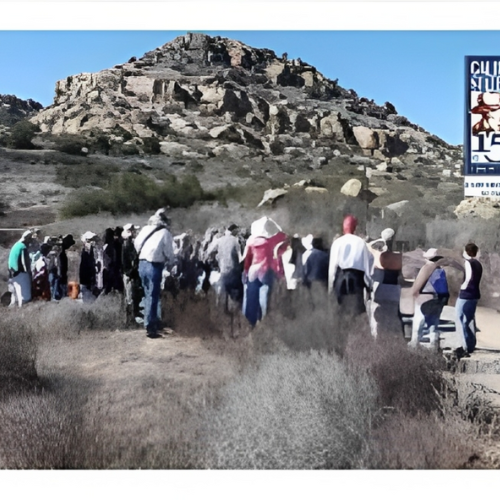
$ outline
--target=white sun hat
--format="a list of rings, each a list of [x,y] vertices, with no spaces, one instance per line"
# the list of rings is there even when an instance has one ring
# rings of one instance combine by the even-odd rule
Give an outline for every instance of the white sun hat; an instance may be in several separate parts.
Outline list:
[[[86,231],[81,237],[81,240],[84,242],[89,241],[93,239],[97,236],[96,234],[90,231]]]
[[[429,260],[437,256],[438,254],[438,252],[436,248],[429,248],[425,253],[424,251],[423,257],[428,260]]]
[[[273,236],[282,231],[281,227],[273,220],[266,216],[265,216],[251,223],[251,236],[262,236],[268,238]]]
[[[306,250],[311,250],[313,247],[312,243],[313,239],[313,235],[312,234],[308,234],[308,235],[302,238],[301,241],[302,244]]]

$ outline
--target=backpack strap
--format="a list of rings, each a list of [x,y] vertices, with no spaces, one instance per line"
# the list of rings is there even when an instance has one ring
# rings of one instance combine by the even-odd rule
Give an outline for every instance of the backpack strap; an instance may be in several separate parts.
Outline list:
[[[165,227],[161,226],[157,226],[154,230],[149,233],[143,241],[139,250],[137,253],[137,260],[139,260],[139,257],[142,250],[145,244],[150,237],[156,232],[161,229],[165,229]]]

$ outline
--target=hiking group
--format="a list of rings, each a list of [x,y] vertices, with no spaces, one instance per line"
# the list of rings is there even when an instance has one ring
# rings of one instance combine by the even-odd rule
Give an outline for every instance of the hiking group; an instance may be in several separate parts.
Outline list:
[[[10,307],[20,306],[32,300],[47,300],[58,301],[67,296],[90,303],[100,295],[114,291],[123,294],[129,324],[142,324],[149,338],[162,338],[161,291],[169,291],[175,296],[180,290],[189,289],[198,294],[206,294],[209,289],[215,290],[216,302],[231,319],[231,329],[236,315],[241,311],[252,328],[266,316],[274,289],[284,288],[289,291],[300,289],[315,290],[337,303],[340,310],[356,315],[367,314],[372,337],[392,335],[402,336],[404,319],[400,309],[402,287],[409,287],[410,282],[403,277],[403,256],[393,250],[394,231],[388,227],[374,240],[356,235],[357,219],[351,214],[343,218],[342,235],[335,237],[329,250],[323,246],[322,238],[312,234],[288,236],[274,220],[265,216],[253,222],[249,232],[232,223],[222,230],[208,228],[202,240],[195,239],[190,231],[173,237],[165,209],[158,209],[143,228],[130,222],[123,227],[107,228],[102,238],[89,230],[81,236],[82,245],[77,281],[68,281],[68,258],[66,251],[76,243],[72,235],[45,238],[41,244],[39,230],[26,230],[11,249],[8,262],[9,274]],[[473,243],[468,243],[463,250],[463,263],[438,255],[437,249],[431,248],[422,254],[425,261],[409,289],[414,303],[410,347],[426,344],[435,349],[439,347],[439,317],[451,298],[445,268],[450,265],[463,272],[464,278],[455,304],[456,318],[455,351],[458,357],[468,356],[474,351],[476,344],[475,312],[480,295],[482,266],[478,259],[480,249]]]

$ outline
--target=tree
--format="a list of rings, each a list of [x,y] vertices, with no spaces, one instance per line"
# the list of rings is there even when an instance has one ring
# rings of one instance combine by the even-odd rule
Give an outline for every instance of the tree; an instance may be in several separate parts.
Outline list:
[[[32,123],[27,120],[21,120],[11,127],[10,132],[10,136],[8,142],[9,146],[15,149],[34,149],[35,147],[32,142],[32,140],[36,133],[40,130],[38,126]]]

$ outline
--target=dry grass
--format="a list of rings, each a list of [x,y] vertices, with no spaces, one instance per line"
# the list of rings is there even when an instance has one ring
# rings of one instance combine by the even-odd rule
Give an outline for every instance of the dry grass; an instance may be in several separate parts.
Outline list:
[[[219,310],[201,296],[185,296],[177,302],[167,298],[171,318],[177,321],[175,337],[149,345],[142,331],[122,330],[124,318],[120,296],[104,296],[91,305],[64,300],[59,303],[34,303],[20,310],[6,311],[1,320],[2,391],[0,401],[0,466],[6,468],[154,469],[215,468],[229,469],[452,468],[469,467],[477,437],[491,431],[492,427],[480,429],[481,414],[478,402],[459,394],[445,379],[440,359],[429,352],[412,351],[395,339],[375,342],[370,335],[364,316],[343,315],[324,295],[290,297],[286,290],[276,290],[268,317],[250,333],[243,321],[238,338],[225,338]]]
[[[334,355],[315,353],[284,353],[264,355],[254,366],[248,367],[239,377],[222,389],[221,401],[218,407],[208,414],[204,436],[209,450],[209,457],[205,466],[211,468],[236,469],[293,469],[356,468],[362,466],[362,458],[368,443],[371,415],[376,410],[374,386],[368,377],[352,377],[347,374],[339,359]]]

